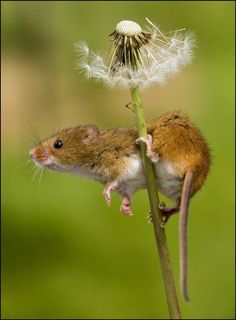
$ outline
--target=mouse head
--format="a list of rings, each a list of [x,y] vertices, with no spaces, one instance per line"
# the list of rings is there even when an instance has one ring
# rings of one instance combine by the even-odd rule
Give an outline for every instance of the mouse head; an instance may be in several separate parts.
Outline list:
[[[83,158],[87,155],[88,157],[88,150],[92,143],[96,143],[98,137],[100,133],[97,127],[93,125],[85,125],[62,130],[59,132],[46,139],[40,143],[30,151],[29,155],[37,165],[45,167],[49,169],[60,171],[66,171],[72,169],[81,162],[83,162]]]

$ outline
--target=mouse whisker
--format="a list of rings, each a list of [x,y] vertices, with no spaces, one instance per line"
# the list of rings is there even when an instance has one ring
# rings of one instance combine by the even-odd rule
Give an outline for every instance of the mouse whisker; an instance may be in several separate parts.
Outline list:
[[[36,171],[35,171],[31,181],[32,184],[36,176],[40,169],[40,167],[38,166],[36,166]],[[34,168],[35,170],[35,167]]]
[[[18,163],[19,168],[20,167],[24,166],[24,167],[30,164],[31,162],[32,164],[32,160],[30,159],[26,160],[25,162],[25,160],[21,162]]]
[[[41,167],[40,170],[39,181],[38,186],[40,189],[42,176],[43,175],[45,167]]]
[[[30,173],[33,173],[34,170],[37,170],[37,166],[38,167],[34,162],[33,165],[30,170]]]

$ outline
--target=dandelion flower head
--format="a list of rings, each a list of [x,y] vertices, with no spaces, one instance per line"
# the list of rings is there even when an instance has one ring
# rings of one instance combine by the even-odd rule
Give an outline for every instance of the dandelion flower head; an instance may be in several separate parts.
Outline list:
[[[194,46],[194,39],[190,34],[186,34],[185,29],[176,30],[176,31],[164,34],[150,20],[146,18],[148,24],[147,31],[143,31],[140,25],[133,21],[124,20],[118,23],[114,32],[110,33],[111,45],[111,50],[103,56],[90,51],[89,47],[84,43],[80,43],[76,45],[76,50],[79,54],[79,59],[77,62],[77,68],[83,71],[86,78],[94,78],[102,81],[107,85],[111,87],[117,86],[128,87],[138,86],[141,88],[146,88],[153,84],[162,84],[166,82],[167,77],[176,73],[184,66],[191,63],[193,55],[192,50]]]

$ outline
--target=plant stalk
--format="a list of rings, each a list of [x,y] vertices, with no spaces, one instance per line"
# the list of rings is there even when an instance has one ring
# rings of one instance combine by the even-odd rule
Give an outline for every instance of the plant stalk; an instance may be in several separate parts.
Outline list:
[[[144,143],[140,143],[141,152],[142,158],[146,179],[149,199],[154,230],[156,243],[160,259],[163,280],[165,289],[166,297],[169,313],[171,319],[181,319],[180,309],[177,298],[176,291],[172,269],[169,254],[167,243],[167,239],[165,233],[165,229],[161,227],[162,217],[161,212],[159,208],[159,199],[155,171],[153,165],[150,160],[146,155],[146,147]],[[147,128],[144,113],[142,100],[140,94],[139,87],[132,87],[130,91],[134,104],[134,110],[138,132],[139,137],[147,138]]]

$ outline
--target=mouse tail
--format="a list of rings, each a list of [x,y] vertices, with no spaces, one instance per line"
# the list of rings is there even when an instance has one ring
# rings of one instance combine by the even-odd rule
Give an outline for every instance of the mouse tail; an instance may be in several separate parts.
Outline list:
[[[187,258],[187,229],[188,213],[189,205],[191,194],[191,188],[192,184],[193,174],[191,171],[188,171],[185,176],[184,181],[182,192],[180,207],[179,233],[180,255],[180,276],[181,292],[183,297],[185,301],[189,301],[188,291],[187,286],[187,277],[188,273]]]

